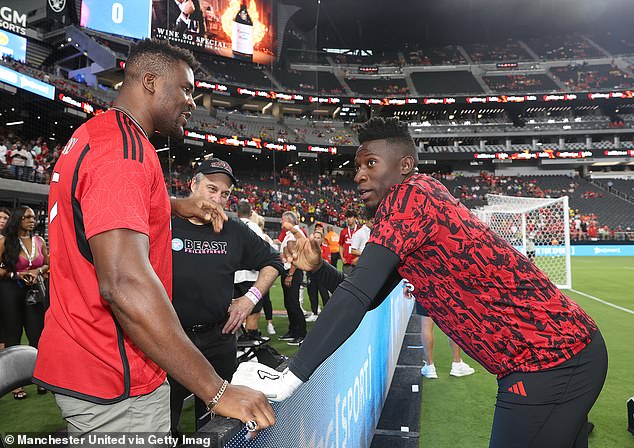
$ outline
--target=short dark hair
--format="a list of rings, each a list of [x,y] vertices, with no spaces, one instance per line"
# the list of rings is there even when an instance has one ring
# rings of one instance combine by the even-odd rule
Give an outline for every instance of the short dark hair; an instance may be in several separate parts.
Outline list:
[[[190,51],[170,44],[168,40],[154,39],[145,39],[132,46],[125,67],[125,76],[130,79],[134,79],[144,72],[153,72],[163,76],[173,64],[182,61],[189,65],[194,72],[199,66],[199,64],[194,56]]]
[[[386,118],[380,117],[373,117],[359,127],[358,133],[358,137],[360,144],[371,141],[385,139],[394,150],[398,150],[402,156],[412,156],[415,162],[418,162],[417,148],[409,132],[407,123],[399,121],[398,117],[390,117]]]
[[[252,214],[252,210],[251,206],[249,202],[245,200],[242,200],[238,202],[237,213],[239,217],[249,218]]]
[[[358,213],[354,210],[350,210],[352,209],[345,211],[345,216],[346,218],[353,217],[357,217],[358,215]]]

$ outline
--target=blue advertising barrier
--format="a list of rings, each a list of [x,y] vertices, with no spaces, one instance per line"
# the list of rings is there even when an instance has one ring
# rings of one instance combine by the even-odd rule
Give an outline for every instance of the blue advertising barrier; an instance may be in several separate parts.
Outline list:
[[[370,446],[392,379],[414,302],[403,297],[403,287],[399,284],[378,308],[367,313],[357,330],[338,350],[321,365],[308,382],[286,401],[273,404],[277,419],[276,425],[260,433],[255,440],[246,441],[244,428],[226,444],[226,448],[251,447],[278,448],[318,447],[329,448],[362,448]]]
[[[634,245],[573,245],[571,248],[571,255],[574,256],[634,256]]]
[[[571,256],[634,256],[634,245],[571,245]],[[561,256],[565,256],[565,246],[535,246],[535,255],[538,257]],[[522,250],[521,246],[515,246],[516,249],[521,252]]]
[[[0,66],[0,81],[36,94],[52,100],[54,99],[55,91],[55,87],[51,85],[11,69],[4,66]]]

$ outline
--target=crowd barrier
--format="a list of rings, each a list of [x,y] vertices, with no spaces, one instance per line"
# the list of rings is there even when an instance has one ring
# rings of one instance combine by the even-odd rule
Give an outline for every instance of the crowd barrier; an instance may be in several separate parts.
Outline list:
[[[380,306],[367,314],[354,334],[330,357],[321,365],[308,382],[286,401],[272,404],[277,417],[277,424],[262,432],[254,440],[246,440],[247,431],[243,427],[229,440],[220,444],[228,448],[295,448],[312,447],[335,448],[365,448],[370,446],[393,376],[414,302],[403,297],[403,287],[399,284]],[[218,432],[216,418],[203,428],[199,433]]]
[[[608,245],[571,245],[570,250],[571,256],[634,256],[634,245],[618,245],[610,244]],[[565,256],[565,246],[535,246],[535,255],[538,257],[544,257]],[[522,252],[522,246],[514,246],[518,251]]]

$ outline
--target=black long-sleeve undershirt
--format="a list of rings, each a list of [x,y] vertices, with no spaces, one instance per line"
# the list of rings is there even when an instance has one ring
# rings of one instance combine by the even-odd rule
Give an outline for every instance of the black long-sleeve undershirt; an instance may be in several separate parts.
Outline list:
[[[325,262],[315,274],[316,279],[334,293],[314,326],[305,339],[298,352],[290,363],[290,371],[303,381],[307,381],[317,367],[352,335],[362,320],[366,312],[379,306],[401,280],[400,276],[395,269],[399,262],[399,256],[381,245],[368,243],[356,267],[348,277]]]

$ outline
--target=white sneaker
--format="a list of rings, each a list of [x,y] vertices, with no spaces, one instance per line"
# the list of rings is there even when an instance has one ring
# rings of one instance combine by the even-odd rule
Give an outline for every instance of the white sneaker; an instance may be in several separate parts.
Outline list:
[[[452,367],[450,373],[451,376],[460,377],[467,376],[475,373],[475,369],[471,367],[463,361],[457,363],[452,361]]]
[[[306,318],[306,322],[315,322],[317,320],[318,316],[317,314],[312,313],[307,317]]]
[[[434,364],[431,364],[427,365],[427,364],[422,367],[420,371],[422,376],[423,376],[430,379],[436,379],[438,378],[436,370]]]
[[[272,323],[268,323],[267,327],[267,331],[269,335],[273,335],[276,334],[275,328],[274,327]]]

